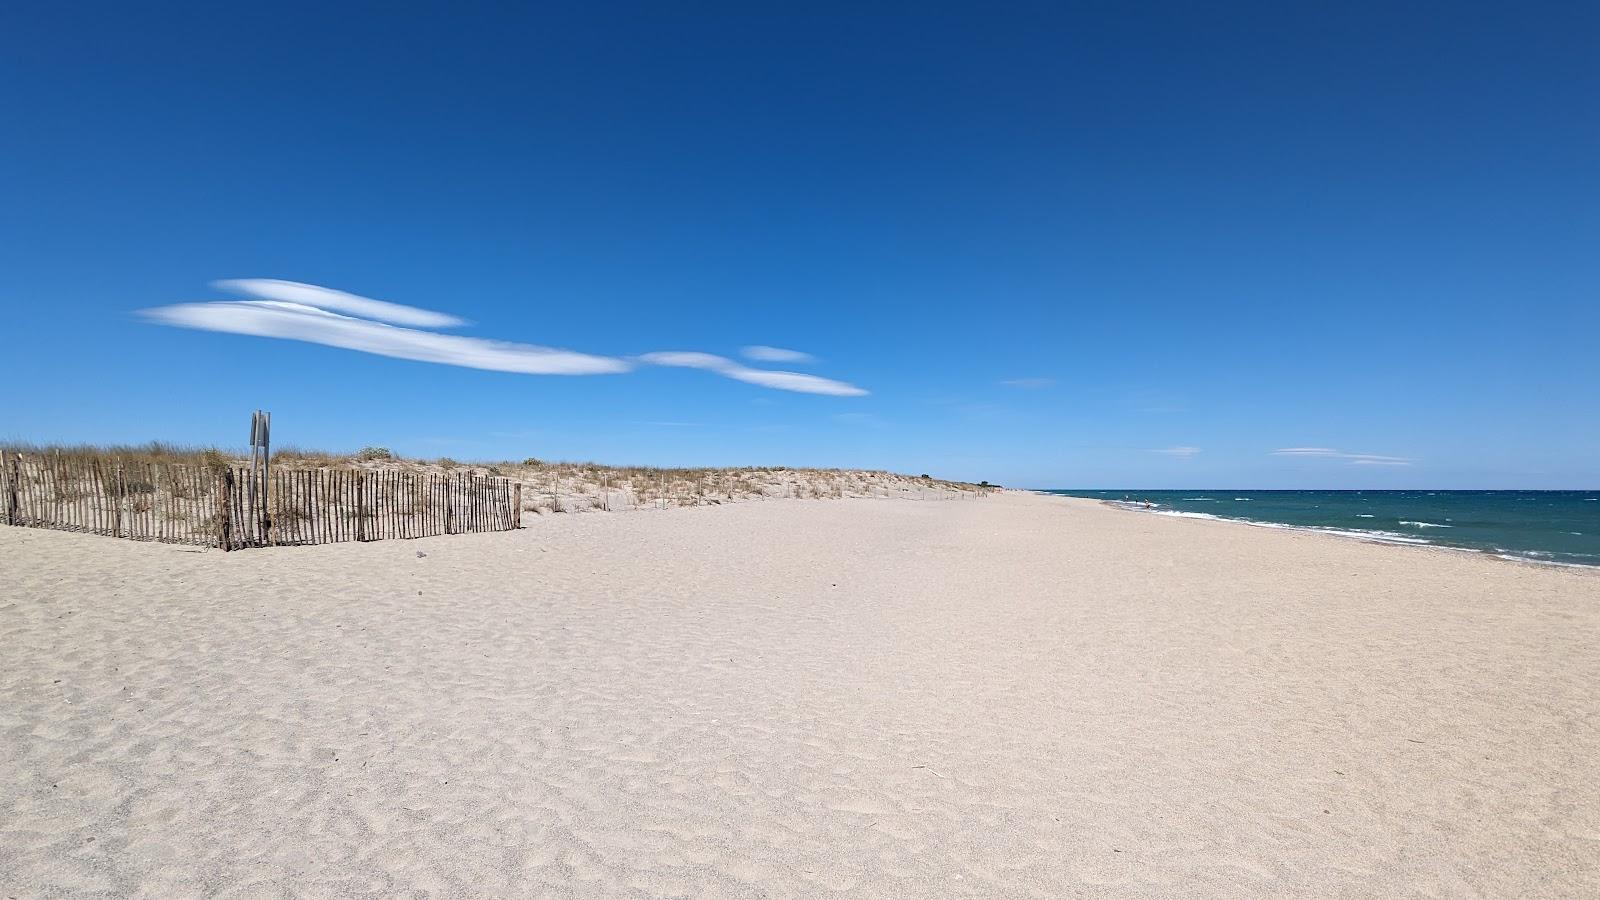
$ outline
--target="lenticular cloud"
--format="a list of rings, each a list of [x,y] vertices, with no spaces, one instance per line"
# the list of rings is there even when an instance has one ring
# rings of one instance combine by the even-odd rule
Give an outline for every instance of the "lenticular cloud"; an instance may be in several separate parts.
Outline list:
[[[808,353],[801,351],[761,345],[751,345],[743,347],[741,353],[749,359],[764,362],[793,363],[806,363],[815,362],[815,357]]]
[[[427,328],[444,328],[468,324],[463,320],[448,314],[368,298],[319,286],[275,279],[232,279],[212,282],[212,287],[269,300],[280,301],[325,310],[346,313],[368,319],[395,324]]]
[[[301,341],[396,358],[512,373],[575,375],[621,373],[634,369],[635,362],[702,369],[744,382],[775,389],[838,396],[860,396],[868,392],[852,385],[813,375],[751,368],[713,354],[685,352],[647,353],[633,360],[534,345],[439,333],[422,329],[461,326],[467,322],[450,314],[368,298],[314,285],[271,279],[243,279],[214,282],[214,286],[260,299],[179,304],[140,311],[147,320],[176,327]]]
[[[781,390],[838,396],[862,396],[869,392],[851,384],[808,374],[751,368],[729,359],[711,354],[685,351],[666,351],[645,354],[639,357],[640,361],[654,365],[703,369],[737,380]]]
[[[1292,447],[1278,449],[1271,451],[1272,455],[1305,458],[1321,458],[1346,460],[1350,465],[1409,466],[1415,461],[1409,458],[1365,453],[1348,453],[1333,448],[1315,447]]]
[[[397,358],[490,370],[531,374],[599,374],[625,372],[632,367],[624,360],[538,346],[434,333],[335,314],[313,307],[277,301],[241,301],[184,304],[143,311],[146,317],[163,324],[194,329],[297,340]]]

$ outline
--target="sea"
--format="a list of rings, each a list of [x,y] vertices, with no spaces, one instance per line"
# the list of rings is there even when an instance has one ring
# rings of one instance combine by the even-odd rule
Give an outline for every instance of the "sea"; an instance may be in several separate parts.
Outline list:
[[[1347,537],[1395,544],[1441,547],[1491,554],[1514,560],[1571,566],[1600,566],[1600,491],[1431,491],[1409,490],[1326,491],[1304,490],[1085,490],[1059,489],[1042,493],[1102,500],[1109,504],[1157,515],[1238,521],[1268,527],[1307,529]]]

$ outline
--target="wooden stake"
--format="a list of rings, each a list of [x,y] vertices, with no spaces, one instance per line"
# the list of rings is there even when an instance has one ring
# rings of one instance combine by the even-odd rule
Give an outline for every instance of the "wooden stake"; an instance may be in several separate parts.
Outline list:
[[[363,543],[366,538],[365,481],[363,472],[357,470],[354,474],[354,483],[356,515],[356,540]]]
[[[228,551],[232,549],[229,532],[229,511],[225,499],[232,494],[233,486],[233,475],[231,467],[224,470],[218,488],[218,511],[217,520],[218,524],[217,545],[221,550]]]
[[[18,482],[20,469],[20,457],[15,454],[9,455],[9,463],[6,462],[7,454],[0,450],[0,468],[6,468],[7,522],[12,525],[20,525],[19,514]]]

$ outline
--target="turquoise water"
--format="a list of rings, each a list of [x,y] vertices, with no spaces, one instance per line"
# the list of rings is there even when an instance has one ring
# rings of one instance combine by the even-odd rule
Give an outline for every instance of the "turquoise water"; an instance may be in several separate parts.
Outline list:
[[[1063,490],[1045,493],[1098,499],[1142,510],[1164,515],[1237,520],[1260,524],[1305,528],[1400,544],[1445,546],[1523,560],[1570,565],[1600,566],[1600,491],[1431,491]]]

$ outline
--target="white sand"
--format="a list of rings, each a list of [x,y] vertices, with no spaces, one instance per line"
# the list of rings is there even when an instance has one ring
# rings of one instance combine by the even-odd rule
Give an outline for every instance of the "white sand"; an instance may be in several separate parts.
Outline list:
[[[97,896],[954,896],[1598,896],[1600,881],[1600,575],[1235,525],[1125,513],[1084,502],[1005,494],[978,502],[786,501],[697,509],[537,518],[523,532],[223,554],[0,526],[0,897]]]

